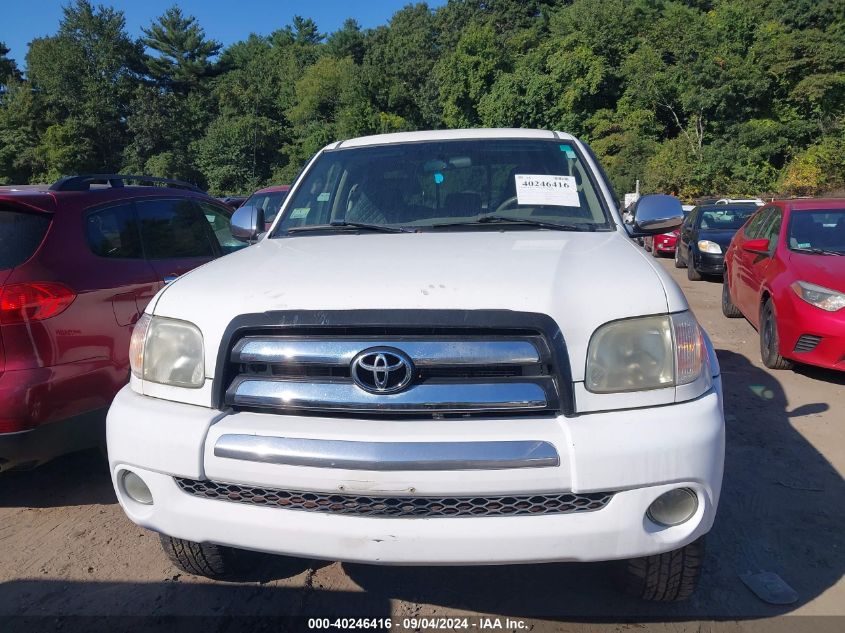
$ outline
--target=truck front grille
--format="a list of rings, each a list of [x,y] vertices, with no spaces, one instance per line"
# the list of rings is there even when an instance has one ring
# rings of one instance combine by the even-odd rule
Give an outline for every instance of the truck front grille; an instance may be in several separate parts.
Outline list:
[[[309,334],[246,333],[236,340],[227,356],[229,378],[223,404],[234,408],[301,414],[306,413],[349,414],[367,418],[381,415],[404,416],[449,416],[542,414],[560,410],[560,402],[554,366],[548,344],[540,333],[525,330],[493,334],[465,329],[458,333],[445,330],[424,334],[409,334],[394,330],[376,334],[370,331]],[[374,362],[400,368],[376,376],[372,369]],[[377,360],[377,353],[386,353],[386,359]],[[376,382],[377,377],[385,381],[383,389]],[[407,379],[401,374],[407,366]],[[366,386],[364,379],[374,383]]]
[[[374,496],[295,491],[223,483],[207,480],[201,481],[175,477],[176,484],[186,493],[196,497],[290,510],[359,516],[391,518],[528,516],[579,513],[599,510],[605,507],[613,497],[614,492],[536,494],[532,495],[508,495],[473,497],[426,497]]]

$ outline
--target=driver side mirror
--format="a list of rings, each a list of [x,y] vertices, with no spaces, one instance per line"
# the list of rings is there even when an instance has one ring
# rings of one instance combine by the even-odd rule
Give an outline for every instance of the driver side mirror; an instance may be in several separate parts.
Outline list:
[[[248,243],[254,243],[261,233],[265,231],[264,211],[260,208],[252,206],[242,206],[235,211],[231,217],[230,228],[231,233],[234,238],[240,241]]]
[[[743,250],[757,254],[769,254],[770,243],[768,239],[762,238],[758,239],[752,239],[745,242],[742,246]]]
[[[680,201],[673,196],[661,194],[650,194],[640,197],[636,202],[632,210],[633,222],[627,227],[631,237],[639,237],[658,234],[676,228],[683,223],[683,211]]]

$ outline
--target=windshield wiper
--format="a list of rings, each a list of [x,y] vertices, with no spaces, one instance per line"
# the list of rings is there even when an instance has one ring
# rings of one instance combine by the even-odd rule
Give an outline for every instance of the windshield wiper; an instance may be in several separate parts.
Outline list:
[[[805,248],[792,248],[793,251],[810,253],[815,254],[824,255],[845,256],[845,252],[824,249],[813,247],[809,247]]]
[[[415,232],[415,230],[407,227],[397,227],[342,220],[338,220],[325,224],[307,225],[295,227],[286,230],[289,233],[295,233],[311,231],[321,231],[319,230],[329,231],[335,229],[355,228],[388,233],[404,233]]]
[[[596,231],[596,224],[563,224],[525,218],[518,218],[495,215],[490,215],[483,215],[473,220],[450,223],[441,223],[432,225],[432,228],[438,228],[460,226],[470,226],[478,224],[499,223],[508,223],[525,224],[551,230],[572,231]]]

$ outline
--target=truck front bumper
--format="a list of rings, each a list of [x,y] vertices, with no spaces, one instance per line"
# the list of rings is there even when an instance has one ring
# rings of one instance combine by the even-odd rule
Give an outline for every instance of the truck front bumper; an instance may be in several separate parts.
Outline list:
[[[137,524],[174,537],[265,552],[312,558],[384,564],[452,565],[614,560],[678,549],[711,529],[718,503],[724,456],[724,425],[717,379],[714,389],[695,400],[668,406],[588,414],[570,418],[379,421],[224,412],[140,396],[127,387],[120,392],[108,415],[109,462],[118,499],[129,517]],[[559,464],[459,470],[365,470],[347,462],[338,468],[275,462],[256,455],[224,456],[216,448],[226,435],[376,443],[441,442],[513,442],[536,441],[555,448]],[[585,512],[520,516],[414,517],[374,517],[278,508],[195,495],[180,489],[176,478],[294,491],[411,498],[442,496],[465,497],[561,493],[613,492],[613,497],[603,508]],[[650,504],[664,492],[679,487],[693,490],[699,502],[693,516],[679,525],[665,528],[645,516]],[[122,483],[123,471],[134,471],[148,486],[154,501],[147,506],[128,497]]]

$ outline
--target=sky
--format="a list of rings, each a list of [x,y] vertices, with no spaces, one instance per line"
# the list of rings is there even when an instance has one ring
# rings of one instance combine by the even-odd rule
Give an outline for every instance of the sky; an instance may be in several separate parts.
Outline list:
[[[328,33],[338,29],[347,17],[353,17],[366,29],[386,23],[394,12],[408,4],[411,0],[144,0],[94,0],[95,4],[111,6],[124,12],[130,37],[140,37],[142,28],[147,26],[174,4],[180,6],[185,14],[196,16],[208,36],[227,45],[246,38],[252,32],[265,35],[290,23],[294,15],[313,18],[321,32]],[[0,40],[12,50],[9,54],[23,69],[28,44],[32,39],[56,33],[63,9],[69,0],[0,0]],[[429,6],[436,7],[445,4],[445,0],[428,0]]]

